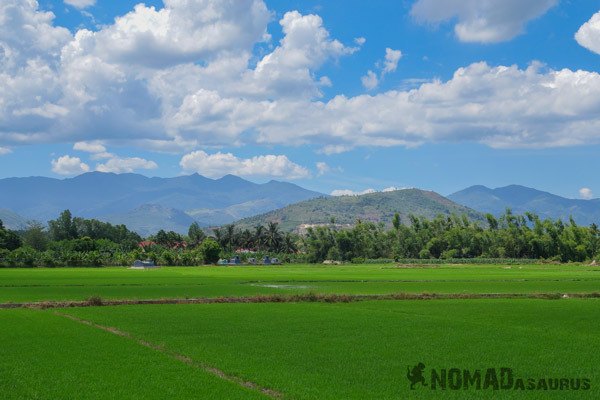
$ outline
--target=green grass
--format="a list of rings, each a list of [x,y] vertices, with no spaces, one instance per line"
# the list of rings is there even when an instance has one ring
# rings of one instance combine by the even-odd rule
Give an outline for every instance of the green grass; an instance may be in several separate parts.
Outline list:
[[[154,270],[131,270],[124,268],[23,269],[0,269],[0,302],[21,302],[51,300],[84,300],[91,296],[99,296],[106,299],[146,299],[199,297],[238,296],[305,293],[384,294],[403,292],[412,293],[555,293],[600,292],[600,268],[576,265],[538,265],[508,266],[447,265],[422,268],[393,268],[393,264],[330,267],[305,265],[274,267],[212,267],[162,268]]]
[[[5,399],[170,399],[237,399],[258,399],[264,396],[194,368],[153,350],[140,346],[130,340],[70,320],[52,313],[35,310],[1,310],[0,315],[0,398]]]
[[[236,304],[136,306],[70,309],[65,312],[105,325],[115,326],[143,339],[218,367],[259,384],[276,388],[293,399],[377,399],[438,398],[440,393],[425,389],[410,392],[406,377],[407,367],[422,362],[428,367],[478,369],[512,367],[517,375],[527,377],[588,377],[592,379],[592,391],[584,392],[520,392],[467,391],[447,391],[443,398],[589,398],[600,397],[598,365],[600,357],[595,350],[600,346],[600,302],[596,300],[471,300],[467,301],[448,300],[442,301],[367,302],[344,304],[301,303],[291,304]]]
[[[600,354],[600,299],[542,299],[495,299],[368,301],[348,303],[283,303],[147,305],[36,310],[32,309],[0,310],[0,399],[96,399],[156,398],[247,399],[264,397],[260,393],[210,373],[197,365],[217,368],[227,375],[281,392],[288,399],[389,399],[448,398],[551,399],[600,398]],[[289,265],[278,267],[200,267],[130,270],[123,268],[35,269],[0,269],[0,303],[63,300],[83,300],[95,295],[105,299],[146,299],[312,293],[334,294],[443,293],[600,293],[600,268],[580,265],[453,265],[401,268],[388,264],[335,266]],[[407,369],[422,361],[428,368],[478,369],[511,367],[518,376],[529,378],[590,378],[592,389],[586,392],[532,391],[434,391],[421,387],[411,392],[406,375]],[[67,314],[127,333],[133,337],[125,337],[69,319],[60,313]],[[196,367],[182,361],[177,354],[191,359]]]

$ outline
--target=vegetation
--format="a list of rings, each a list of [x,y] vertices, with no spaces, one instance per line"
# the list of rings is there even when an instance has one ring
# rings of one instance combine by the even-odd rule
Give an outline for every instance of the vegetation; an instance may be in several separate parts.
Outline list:
[[[253,391],[222,379],[150,349],[139,345],[132,341],[77,322],[53,313],[36,310],[1,310],[0,315],[0,334],[4,340],[0,350],[0,397],[4,400],[43,399],[193,399],[197,398],[228,399],[262,399],[267,398]]]
[[[290,231],[297,230],[302,224],[336,224],[341,227],[346,227],[354,224],[357,219],[378,223],[382,222],[389,227],[395,213],[400,213],[401,223],[410,224],[409,216],[413,215],[431,219],[438,215],[465,215],[472,220],[485,221],[483,214],[455,203],[434,192],[425,191],[417,189],[404,189],[387,192],[373,193],[357,196],[320,197],[300,202],[260,215],[243,219],[236,223],[242,229],[252,228],[258,225],[265,225],[271,222],[277,222],[283,231]]]
[[[598,398],[598,357],[591,349],[598,347],[598,333],[600,272],[597,267],[577,264],[491,265],[443,265],[351,264],[335,266],[307,264],[278,267],[246,266],[242,267],[164,268],[145,271],[115,268],[0,269],[0,307],[15,307],[14,303],[71,299],[85,302],[86,307],[0,310],[0,376],[0,391],[3,399],[42,398],[224,398],[247,399],[268,397],[302,399],[360,399],[439,398],[441,392],[419,386],[412,392],[405,370],[421,362],[429,368],[480,369],[510,367],[519,378],[590,378],[591,390],[496,391],[492,390],[444,390],[444,399],[507,398],[539,399]],[[195,304],[107,306],[108,300],[145,299],[210,298],[224,303]],[[477,294],[504,293],[505,299],[477,299]],[[363,296],[387,294],[390,300],[365,301]],[[354,294],[363,301],[344,302]],[[275,302],[296,295],[293,302]],[[261,296],[269,296],[270,302],[259,303]]]
[[[600,272],[596,266],[559,264],[501,265],[436,265],[352,264],[337,266],[306,264],[289,264],[281,267],[239,266],[200,268],[175,267],[155,269],[142,272],[123,268],[0,269],[0,302],[77,301],[85,301],[95,296],[104,300],[180,298],[205,298],[266,295],[323,294],[354,294],[437,293],[441,294],[464,293],[480,294],[485,293],[521,294],[532,293],[592,293],[600,291]]]
[[[304,241],[309,262],[318,262],[326,259],[347,261],[384,258],[401,259],[454,259],[491,258],[546,259],[564,262],[579,262],[600,256],[600,231],[594,223],[589,227],[580,227],[571,219],[567,225],[560,221],[542,220],[534,214],[528,213],[524,216],[513,215],[509,209],[503,216],[497,219],[489,213],[486,217],[488,226],[484,228],[480,223],[472,221],[465,217],[451,216],[439,216],[431,220],[421,217],[410,216],[410,226],[399,224],[399,216],[394,216],[392,229],[386,230],[384,225],[358,221],[352,229],[338,230],[328,226],[309,228]]]
[[[600,312],[595,300],[441,300],[437,301],[387,301],[327,304],[322,303],[171,305],[88,308],[67,309],[66,313],[130,333],[137,339],[162,345],[165,351],[181,354],[261,385],[275,389],[289,399],[365,399],[440,398],[440,392],[421,387],[411,392],[406,375],[406,368],[422,362],[429,368],[480,369],[510,367],[519,376],[527,378],[569,378],[588,377],[592,383],[591,391],[544,390],[540,391],[445,390],[442,397],[452,399],[509,398],[544,399],[597,398],[599,391],[597,385],[599,356],[589,352],[598,341],[593,338]]]
[[[465,215],[439,215],[432,219],[411,215],[404,217],[397,213],[391,216],[389,225],[359,220],[353,226],[341,227],[333,216],[328,223],[308,228],[303,235],[282,231],[278,223],[272,221],[252,228],[241,228],[232,224],[213,229],[211,236],[207,236],[197,223],[191,224],[187,236],[162,230],[144,240],[122,224],[116,226],[92,219],[74,218],[66,209],[56,220],[50,221],[48,231],[40,224],[31,224],[25,231],[17,232],[6,229],[0,224],[0,266],[22,267],[87,266],[130,265],[137,259],[150,259],[161,265],[189,266],[215,262],[241,252],[243,260],[250,257],[259,258],[264,254],[276,255],[286,262],[305,262],[316,263],[330,260],[359,263],[369,260],[473,260],[528,259],[564,262],[581,262],[600,258],[600,230],[596,224],[585,227],[577,225],[572,218],[567,224],[559,220],[542,220],[536,214],[515,215],[509,210],[498,219],[487,213],[484,222],[474,220]]]

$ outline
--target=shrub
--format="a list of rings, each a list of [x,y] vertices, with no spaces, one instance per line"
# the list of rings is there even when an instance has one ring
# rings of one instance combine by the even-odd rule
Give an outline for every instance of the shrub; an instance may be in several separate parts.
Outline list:
[[[199,249],[203,257],[204,263],[208,263],[213,264],[217,263],[219,259],[221,251],[221,247],[214,239],[210,238],[206,238],[200,245]]]

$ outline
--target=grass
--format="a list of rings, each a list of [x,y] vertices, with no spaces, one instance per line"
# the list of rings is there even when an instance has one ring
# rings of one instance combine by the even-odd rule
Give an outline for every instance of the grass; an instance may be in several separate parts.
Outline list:
[[[68,309],[64,312],[104,325],[114,326],[142,339],[219,367],[233,374],[269,387],[274,387],[293,399],[400,399],[415,395],[424,398],[437,398],[439,393],[424,389],[411,393],[406,376],[407,367],[423,362],[427,367],[480,369],[510,367],[521,377],[588,377],[597,382],[599,357],[595,351],[600,345],[600,302],[596,300],[568,300],[555,302],[543,300],[445,300],[440,302],[407,301],[395,302],[255,304],[166,305]],[[443,398],[513,398],[514,392],[497,393],[489,391],[445,392]],[[588,392],[544,392],[543,398],[587,398],[599,398],[598,385]],[[541,398],[539,392],[523,392],[517,398]]]
[[[124,268],[74,269],[0,269],[0,303],[65,301],[80,302],[88,307],[37,309],[0,309],[0,399],[228,398],[241,399],[276,397],[295,399],[370,399],[449,398],[539,399],[600,398],[600,356],[595,350],[600,346],[600,298],[562,298],[561,292],[587,297],[600,292],[600,268],[578,265],[450,265],[403,268],[387,265],[318,266],[296,265],[277,267],[200,267],[129,270]],[[406,377],[407,369],[421,362],[430,368],[481,369],[511,367],[518,376],[529,378],[591,378],[591,391],[435,391],[420,387],[411,391]],[[253,303],[167,304],[111,306],[111,301],[120,303],[145,299],[223,298],[236,302],[240,296],[250,297]],[[351,301],[354,295],[391,295],[404,300]],[[406,300],[421,293],[438,293],[437,301]],[[475,298],[489,293],[520,294],[521,298]],[[560,300],[535,299],[549,295]]]
[[[185,399],[208,398],[216,399],[235,398],[260,399],[262,395],[180,362],[163,354],[141,346],[133,345],[130,341],[92,327],[86,326],[49,312],[34,310],[5,310],[0,313],[0,335],[2,342],[0,349],[0,398],[5,399],[154,399]]]
[[[276,267],[208,267],[164,268],[153,270],[131,270],[124,268],[22,269],[0,269],[0,303],[54,300],[71,300],[82,301],[95,296],[105,299],[140,299],[185,298],[313,293],[334,294],[386,294],[402,292],[413,293],[584,293],[600,291],[600,268],[580,265],[530,265],[516,266],[488,265],[484,266],[468,265],[449,265],[420,268],[396,268],[388,264],[331,267],[304,265]]]

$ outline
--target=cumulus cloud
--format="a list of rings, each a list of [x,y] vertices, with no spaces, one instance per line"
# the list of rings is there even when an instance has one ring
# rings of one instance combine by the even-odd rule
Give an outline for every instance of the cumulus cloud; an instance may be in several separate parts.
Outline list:
[[[241,176],[253,176],[285,178],[291,180],[310,177],[310,173],[307,169],[291,161],[284,155],[265,155],[257,156],[247,159],[239,158],[230,153],[222,153],[208,154],[203,151],[195,151],[182,157],[180,164],[184,171],[191,172],[196,172],[202,175],[215,178],[230,174]]]
[[[110,155],[113,157],[103,163],[96,165],[96,171],[102,172],[123,173],[130,173],[139,170],[149,170],[158,168],[158,165],[154,161],[150,161],[139,157],[131,157],[123,158]]]
[[[76,142],[73,147],[74,150],[86,152],[91,153],[102,153],[107,151],[106,147],[104,146],[102,142],[98,141],[91,141],[87,142],[84,141],[80,142]]]
[[[72,157],[68,155],[65,155],[51,161],[52,171],[57,174],[62,175],[74,175],[84,173],[90,170],[89,166],[85,163],[81,161],[81,159],[77,157]]]
[[[395,50],[390,48],[386,48],[386,52],[385,56],[384,65],[382,73],[385,74],[395,72],[399,61],[402,56],[402,52],[399,50]]]
[[[579,194],[582,199],[589,200],[593,198],[593,194],[592,190],[586,187],[584,187],[579,190]]]
[[[96,0],[64,0],[65,4],[67,4],[79,9],[82,9],[90,7],[96,4]]]
[[[576,33],[575,36],[576,41],[582,46],[588,49],[593,52],[600,54],[600,11],[591,17],[590,20],[583,24]]]
[[[4,155],[8,154],[12,152],[11,149],[10,149],[6,147],[0,147],[0,156],[3,155]]]
[[[319,95],[319,84],[324,81],[315,81],[314,77],[310,72],[319,68],[328,60],[354,53],[358,48],[344,46],[339,40],[331,39],[329,33],[323,25],[323,21],[319,15],[303,15],[296,11],[286,12],[279,22],[285,35],[277,48],[259,61],[254,71],[248,74],[254,83],[266,88],[267,92],[277,93],[281,96],[289,95],[314,97]],[[256,91],[260,91],[260,87],[252,87]],[[328,78],[324,84],[329,83]]]
[[[446,81],[417,82],[406,89],[351,97],[340,95],[323,101],[321,89],[336,82],[318,73],[324,64],[352,54],[359,48],[348,46],[331,36],[320,16],[288,12],[279,20],[284,37],[258,58],[253,52],[255,44],[268,40],[267,24],[272,15],[261,0],[169,0],[159,9],[141,4],[114,22],[94,32],[83,29],[73,34],[54,25],[52,13],[40,11],[36,1],[5,0],[0,9],[0,146],[9,147],[34,143],[99,142],[103,147],[126,141],[128,146],[187,153],[202,146],[275,145],[313,145],[325,154],[339,153],[361,146],[414,146],[434,142],[474,142],[496,147],[556,147],[600,143],[600,75],[595,72],[565,69],[554,71],[536,63],[527,68],[477,63],[460,68]],[[519,10],[511,31],[518,32],[529,18],[553,5],[554,1],[496,2],[497,8],[490,12],[490,0],[474,0],[439,2],[439,16],[425,19],[435,23],[457,15],[459,27],[477,16],[485,19],[485,26],[495,32],[506,18]],[[377,79],[397,68],[400,50],[386,49],[386,53],[373,72]],[[431,1],[421,0],[413,7],[413,15],[429,15]],[[90,152],[93,158],[116,158],[109,152]],[[454,12],[449,14],[447,4],[454,4]]]
[[[371,90],[377,87],[386,74],[396,71],[398,63],[402,55],[401,50],[395,50],[390,48],[386,48],[386,52],[385,57],[383,62],[378,62],[377,66],[379,70],[379,76],[371,70],[368,70],[367,74],[360,79],[363,85],[367,90]]]
[[[92,34],[93,38],[93,52],[106,60],[149,67],[157,67],[215,57],[222,51],[246,51],[256,42],[267,38],[265,29],[271,15],[262,0],[164,0],[164,8],[158,10],[153,6],[146,6],[142,3],[135,6],[134,10],[116,19],[114,24]]]
[[[362,191],[353,191],[349,189],[340,189],[334,190],[331,192],[331,196],[358,196],[366,194],[374,193],[378,192],[374,189],[370,188]]]
[[[454,30],[459,40],[466,42],[492,43],[510,40],[524,31],[527,22],[543,15],[559,1],[557,0],[500,0],[417,0],[411,10],[411,15],[417,20],[422,22],[436,24],[457,18]]]
[[[379,79],[377,75],[372,70],[368,70],[366,75],[362,77],[361,78],[362,85],[368,90],[371,90],[377,87],[379,83]]]
[[[0,130],[0,143],[16,143],[40,140],[55,120],[65,117],[69,110],[57,104],[60,98],[60,85],[57,76],[57,61],[63,46],[69,42],[71,35],[67,29],[53,26],[54,14],[37,10],[37,1],[3,0],[0,6],[0,119],[2,123]]]

